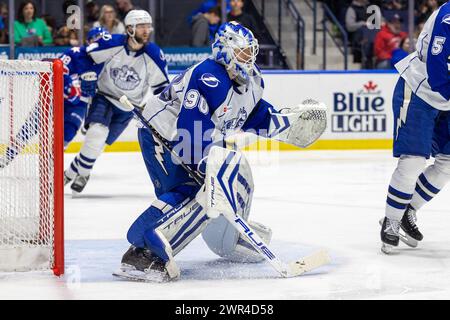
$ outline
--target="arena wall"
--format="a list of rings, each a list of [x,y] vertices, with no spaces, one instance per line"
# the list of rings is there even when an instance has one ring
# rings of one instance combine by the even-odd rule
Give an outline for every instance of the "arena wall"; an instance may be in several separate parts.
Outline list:
[[[362,71],[336,72],[264,71],[265,93],[264,98],[270,102],[277,108],[292,106],[308,98],[312,98],[324,102],[329,108],[329,124],[327,130],[321,139],[306,150],[343,150],[366,149],[392,149],[393,117],[391,107],[393,89],[399,76],[396,72]],[[107,151],[115,152],[130,151],[139,151],[136,132],[137,124],[133,122],[114,145],[107,147]],[[246,148],[261,150],[261,149],[297,150],[301,150],[285,144],[272,143],[267,141],[257,143],[253,140],[252,144]],[[68,152],[76,152],[80,149],[82,138],[80,134],[69,147]],[[176,74],[172,73],[172,77]]]

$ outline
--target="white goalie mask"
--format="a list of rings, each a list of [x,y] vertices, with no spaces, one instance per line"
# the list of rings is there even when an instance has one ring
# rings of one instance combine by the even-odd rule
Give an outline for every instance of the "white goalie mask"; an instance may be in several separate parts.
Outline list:
[[[249,77],[259,73],[258,69],[255,65],[257,55],[259,51],[259,45],[257,40],[251,31],[236,22],[232,21],[224,24],[220,27],[216,35],[215,40],[212,46],[213,58],[219,63],[224,65],[232,77],[241,85],[248,83]]]

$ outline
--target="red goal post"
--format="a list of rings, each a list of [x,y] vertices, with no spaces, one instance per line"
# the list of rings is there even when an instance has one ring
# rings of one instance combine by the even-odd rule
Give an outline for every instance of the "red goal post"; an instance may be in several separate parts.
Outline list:
[[[64,133],[63,124],[64,105],[63,96],[63,63],[59,60],[49,62],[12,60],[1,60],[0,65],[0,271],[11,272],[15,271],[50,270],[57,276],[64,274],[64,204],[63,181],[63,137]]]

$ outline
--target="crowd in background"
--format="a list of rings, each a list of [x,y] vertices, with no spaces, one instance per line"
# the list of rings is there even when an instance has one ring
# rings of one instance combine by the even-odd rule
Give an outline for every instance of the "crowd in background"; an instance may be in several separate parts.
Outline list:
[[[362,63],[362,69],[392,69],[396,63],[406,56],[407,56],[411,49],[408,31],[409,31],[408,21],[408,0],[380,0],[376,1],[360,0],[341,0],[333,1],[325,0],[345,28],[348,33],[354,60],[355,63]],[[446,1],[432,0],[420,0],[415,2],[414,15],[414,32],[413,37],[417,39],[426,21],[435,10]],[[371,29],[367,23],[371,21],[367,12],[367,7],[375,4],[381,8],[382,22],[381,29]]]
[[[338,19],[348,32],[352,54],[355,63],[362,63],[362,69],[389,69],[409,53],[411,47],[408,32],[408,0],[324,0]],[[57,4],[61,6],[61,14],[66,18],[58,23],[55,18],[49,15],[39,15],[34,1],[22,1],[17,9],[14,25],[14,43],[19,46],[80,46],[78,31],[68,27],[66,23],[70,16],[67,12],[69,7],[78,4],[78,0],[66,0]],[[247,0],[226,0],[226,11],[221,8],[222,0],[204,0],[198,8],[191,13],[187,19],[191,27],[190,38],[190,45],[194,47],[205,47],[210,46],[221,21],[222,13],[226,12],[228,21],[237,21],[253,31],[257,39],[265,31],[260,29],[261,25],[247,10]],[[100,6],[95,0],[86,0],[84,11],[85,19],[84,30],[85,34],[92,27],[103,27],[115,34],[125,34],[125,27],[123,21],[127,13],[131,10],[139,7],[134,5],[132,0],[111,0],[110,4]],[[415,2],[415,12],[414,37],[417,38],[425,22],[432,13],[445,1],[441,0],[420,0]],[[0,45],[9,43],[8,19],[8,6],[0,0]],[[383,19],[381,29],[372,29],[367,25],[369,16],[366,9],[373,4],[378,5],[381,9]]]
[[[62,46],[79,46],[79,40],[78,31],[68,26],[67,21],[70,23],[70,16],[72,15],[67,13],[70,6],[79,4],[77,0],[67,0],[58,3],[61,7],[61,13],[65,18],[59,26],[55,18],[49,15],[43,15],[39,16],[36,5],[34,1],[22,1],[17,8],[16,18],[14,22],[14,41],[17,46],[23,46],[32,47],[49,45]],[[95,0],[87,0],[85,6],[85,23],[83,28],[85,33],[92,27],[103,27],[115,34],[125,34],[125,28],[122,20],[131,9],[140,9],[133,4],[131,0],[121,0],[111,1],[112,5],[108,5],[99,6]],[[0,43],[5,44],[9,43],[8,16],[8,6],[4,3],[0,3]]]
[[[221,0],[206,0],[198,9],[193,12],[189,18],[192,27],[191,32],[191,45],[195,47],[202,47],[209,46],[214,38],[214,36],[220,23],[222,14]],[[227,0],[227,6],[226,10],[227,14],[227,21],[236,21],[253,31],[253,32],[258,39],[260,32],[254,17],[245,11],[245,0]]]
[[[68,12],[68,8],[73,5],[77,5],[78,0],[67,0],[60,3],[62,15],[67,19],[59,26],[55,18],[49,15],[39,15],[34,1],[23,1],[18,5],[14,27],[14,41],[17,46],[23,46],[32,47],[49,45],[62,46],[79,46],[79,38],[78,31],[67,26],[66,20],[71,18]],[[84,13],[85,17],[84,32],[86,33],[91,27],[104,27],[114,34],[125,34],[125,27],[123,21],[127,13],[136,7],[131,0],[115,0],[108,4],[101,6],[94,0],[88,0],[85,4]],[[220,24],[222,13],[221,0],[205,0],[188,18],[191,28],[191,39],[190,44],[195,47],[205,47],[210,45]],[[254,17],[245,11],[245,0],[227,0],[227,6],[226,10],[228,20],[236,20],[257,33],[258,28]],[[3,1],[0,5],[0,45],[9,43],[8,20],[8,6]]]

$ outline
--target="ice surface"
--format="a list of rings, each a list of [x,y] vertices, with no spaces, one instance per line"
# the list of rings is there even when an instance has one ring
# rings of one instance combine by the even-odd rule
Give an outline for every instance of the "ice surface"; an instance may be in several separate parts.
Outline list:
[[[285,260],[293,260],[321,248],[328,249],[333,260],[330,265],[295,279],[280,279],[267,264],[245,265],[228,263],[210,252],[200,237],[175,258],[182,269],[182,279],[176,283],[160,284],[134,283],[114,279],[111,274],[118,266],[121,256],[128,246],[125,237],[128,228],[137,216],[152,203],[154,193],[139,153],[104,153],[97,163],[85,192],[77,198],[72,198],[70,191],[66,189],[66,276],[59,279],[47,273],[0,273],[0,299],[25,298],[71,299],[326,299],[387,299],[450,298],[450,190],[445,190],[419,214],[419,224],[426,237],[418,249],[410,249],[403,246],[391,257],[380,253],[379,229],[378,220],[383,214],[388,182],[396,163],[388,151],[333,151],[262,153],[248,155],[253,165],[256,189],[251,218],[268,225],[273,229],[273,249]],[[66,166],[74,155],[66,155]]]

